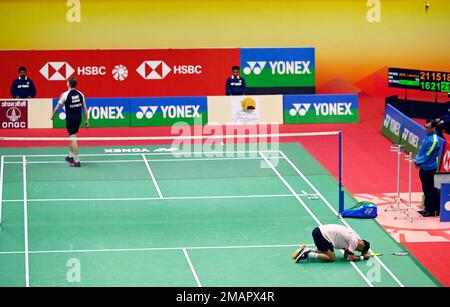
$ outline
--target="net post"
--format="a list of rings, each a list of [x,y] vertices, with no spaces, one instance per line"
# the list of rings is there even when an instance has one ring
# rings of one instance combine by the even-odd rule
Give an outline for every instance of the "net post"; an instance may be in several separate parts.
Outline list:
[[[339,159],[339,165],[338,186],[339,192],[338,190],[339,196],[339,215],[341,218],[341,214],[344,210],[344,201],[343,180],[343,175],[342,177],[343,171],[343,154],[342,137],[342,133],[343,132],[339,131],[338,138],[338,143],[339,151],[338,155]]]

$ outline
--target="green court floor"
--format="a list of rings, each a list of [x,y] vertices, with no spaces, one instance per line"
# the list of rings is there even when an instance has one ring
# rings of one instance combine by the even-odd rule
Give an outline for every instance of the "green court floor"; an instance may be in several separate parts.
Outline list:
[[[283,143],[275,150],[250,151],[244,154],[213,155],[206,153],[184,158],[153,147],[124,148],[82,147],[82,167],[78,169],[68,167],[64,160],[67,148],[1,148],[2,162],[2,228],[0,232],[0,286],[273,286],[435,286],[439,285],[412,256],[393,256],[393,252],[403,250],[374,220],[342,220],[337,217],[338,191],[336,180],[298,143]],[[386,255],[365,262],[349,263],[340,256],[336,263],[307,262],[296,264],[290,259],[291,252],[301,243],[312,244],[311,232],[319,224],[344,223],[372,244],[373,250]],[[352,206],[356,201],[346,193],[346,207]]]

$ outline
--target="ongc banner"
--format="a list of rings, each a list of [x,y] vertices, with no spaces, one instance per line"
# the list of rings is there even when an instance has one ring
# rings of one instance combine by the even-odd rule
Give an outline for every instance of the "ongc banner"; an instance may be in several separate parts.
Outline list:
[[[24,129],[28,127],[27,122],[28,124],[28,115],[27,100],[0,100],[0,127],[3,129]]]
[[[166,49],[164,50],[89,50],[33,51],[0,51],[1,70],[0,75],[0,97],[10,97],[10,85],[18,75],[17,71],[19,66],[25,66],[28,71],[28,75],[35,83],[37,90],[37,97],[56,98],[66,90],[66,82],[72,75],[79,79],[79,90],[83,92],[86,97],[144,97],[167,96],[192,96],[225,95],[225,81],[231,74],[231,66],[240,64],[240,49]]]

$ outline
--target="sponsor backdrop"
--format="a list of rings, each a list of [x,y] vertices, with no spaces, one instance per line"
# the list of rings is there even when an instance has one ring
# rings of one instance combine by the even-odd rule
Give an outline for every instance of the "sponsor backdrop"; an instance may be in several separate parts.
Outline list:
[[[24,129],[28,127],[27,122],[28,124],[28,104],[26,100],[0,100],[0,127],[3,129]]]
[[[405,151],[417,154],[421,144],[426,136],[426,132],[425,128],[413,120],[403,114],[389,104],[386,105],[384,120],[382,126],[381,133],[385,136],[392,142],[396,144],[400,144],[405,146]],[[439,137],[439,141],[441,146],[439,157],[441,158],[444,150],[445,140]]]
[[[241,75],[245,78],[248,89],[247,94],[269,94],[292,93],[314,93],[315,85],[315,67],[314,48],[276,48],[270,49],[250,48],[248,49],[241,49],[240,54]]]
[[[207,123],[207,97],[170,97],[168,98],[91,98],[86,99],[90,121],[90,127],[109,127],[150,126],[170,126],[178,122],[184,122],[190,125],[203,125]],[[63,106],[60,110],[58,115],[54,117],[53,127],[58,128],[66,127],[66,114]],[[53,108],[56,106],[58,99],[53,99]]]
[[[204,125],[208,122],[207,107],[207,97],[171,97],[169,98],[138,98],[130,100],[132,113],[131,120],[131,126],[170,126],[179,122],[184,122],[190,125]]]
[[[36,83],[37,97],[50,98],[57,97],[67,89],[66,80],[73,76],[79,78],[79,87],[86,97],[129,97],[219,95],[225,94],[225,80],[229,77],[232,65],[239,63],[239,49],[184,49],[172,50],[86,50],[56,51],[0,51],[0,57],[2,64],[2,69],[0,73],[0,91],[4,97],[9,97],[9,89],[13,80],[17,75],[17,68],[22,65],[26,66],[30,77]]]
[[[358,122],[359,117],[358,104],[358,95],[354,94],[349,95],[288,95],[283,97],[283,108],[284,124],[315,123],[351,123]]]
[[[440,171],[443,172],[450,172],[450,147],[448,143],[446,142],[442,157],[440,168]]]
[[[283,95],[265,95],[263,96],[211,96],[207,97],[208,101],[208,123],[212,125],[217,124],[228,124],[232,123],[237,124],[268,123],[283,123],[282,105]],[[253,105],[255,109],[253,111],[247,110],[247,112],[244,110],[247,105]]]
[[[21,49],[48,50],[144,48],[149,49],[181,48],[260,47],[314,46],[316,50],[317,84],[318,88],[330,81],[341,80],[354,84],[386,66],[408,67],[441,71],[449,71],[450,41],[442,34],[450,32],[450,1],[446,0],[399,0],[379,1],[357,0],[316,0],[312,1],[298,0],[241,0],[238,5],[231,5],[229,0],[206,1],[202,0],[179,1],[171,0],[134,1],[123,0],[37,1],[1,0],[0,5],[0,49]],[[17,67],[9,73],[8,84],[13,80]],[[427,11],[424,6],[425,1],[432,4]],[[0,91],[0,97],[7,97],[8,92]],[[381,83],[387,82],[387,75],[383,75]]]
[[[441,188],[441,201],[440,220],[442,222],[450,222],[450,184],[442,184]]]
[[[0,51],[2,66],[0,73],[0,93],[8,98],[11,84],[17,73],[18,66],[25,65],[29,76],[36,83],[37,97],[45,98],[56,97],[66,89],[66,81],[72,76],[79,78],[79,87],[86,97],[135,97],[192,96],[225,95],[225,80],[231,75],[231,67],[240,63],[244,66],[242,75],[246,78],[249,94],[254,90],[263,93],[314,93],[315,85],[314,48],[289,48],[229,49],[174,49],[152,50],[86,50],[32,51]]]

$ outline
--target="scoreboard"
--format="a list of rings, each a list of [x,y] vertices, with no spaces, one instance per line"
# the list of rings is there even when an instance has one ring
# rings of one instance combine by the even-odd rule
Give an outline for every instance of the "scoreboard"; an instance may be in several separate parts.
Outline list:
[[[389,68],[388,73],[388,85],[391,87],[428,91],[450,93],[450,72],[442,72],[406,69],[396,68]]]

